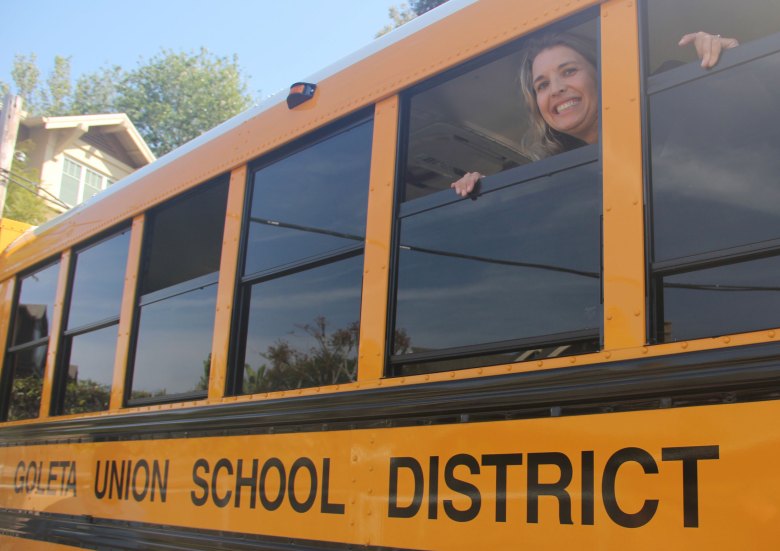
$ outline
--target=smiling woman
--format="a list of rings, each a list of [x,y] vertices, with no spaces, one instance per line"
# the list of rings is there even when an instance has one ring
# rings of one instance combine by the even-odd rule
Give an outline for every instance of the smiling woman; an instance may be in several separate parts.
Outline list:
[[[597,144],[599,136],[599,80],[597,72],[597,52],[594,30],[587,29],[582,35],[567,31],[546,33],[525,42],[520,53],[519,85],[524,107],[519,111],[527,128],[519,142],[518,149],[523,156],[531,160],[537,160],[589,144]],[[469,195],[483,175],[479,170],[467,173],[450,185],[460,197]]]
[[[596,67],[597,57],[595,44],[592,40],[568,33],[544,35],[538,39],[529,42],[525,49],[520,72],[521,89],[531,123],[531,128],[524,138],[524,146],[529,157],[536,160],[587,144],[597,143],[599,135],[599,88]]]

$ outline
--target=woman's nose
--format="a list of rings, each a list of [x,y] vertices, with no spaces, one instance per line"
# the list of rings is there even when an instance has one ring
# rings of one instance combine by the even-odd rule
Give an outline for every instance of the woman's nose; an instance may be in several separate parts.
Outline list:
[[[557,94],[561,93],[565,90],[566,86],[562,79],[558,78],[553,78],[550,83],[552,92],[553,94]]]

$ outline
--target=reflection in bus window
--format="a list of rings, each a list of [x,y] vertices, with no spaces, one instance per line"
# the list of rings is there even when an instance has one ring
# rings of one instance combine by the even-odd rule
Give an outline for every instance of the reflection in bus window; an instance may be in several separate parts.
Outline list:
[[[45,365],[60,263],[56,262],[48,266],[19,279],[18,299],[13,318],[13,328],[10,346],[7,350],[2,383],[2,415],[5,420],[17,420],[39,417]]]
[[[246,253],[240,294],[242,306],[240,360],[232,383],[234,394],[276,391],[344,383],[356,380],[363,255],[373,123],[364,118],[335,131],[326,132],[322,138],[258,169],[252,177],[251,208],[246,236]]]
[[[421,86],[408,100],[408,124],[404,200],[399,216],[397,285],[392,335],[391,374],[398,375],[520,361],[593,351],[599,347],[601,301],[600,242],[601,183],[597,147],[584,138],[545,153],[529,151],[528,144],[533,124],[545,124],[548,132],[566,123],[565,130],[577,134],[567,115],[577,113],[577,124],[587,122],[598,140],[598,89],[595,54],[578,55],[579,47],[547,42],[550,36],[577,36],[576,43],[595,43],[596,21],[579,19],[521,42],[446,81]],[[538,120],[530,120],[522,107],[517,79],[520,62],[528,51],[535,76],[529,80],[539,98],[555,93],[555,101],[532,99]],[[448,188],[454,179],[471,170],[487,175],[473,201],[460,199]],[[571,112],[555,111],[555,120],[549,121],[552,108],[571,106]],[[567,79],[578,78],[577,94]],[[578,84],[588,81],[589,95]],[[554,53],[556,62],[546,60]]]
[[[181,198],[173,200],[150,214],[146,227],[144,266],[141,272],[137,330],[130,399],[137,403],[203,396],[207,392],[212,338],[216,305],[216,291],[227,201],[228,178],[222,177]]]
[[[108,408],[113,374],[120,306],[124,284],[130,233],[129,229],[78,252],[74,255],[74,268],[66,327],[61,346],[64,350],[58,368],[58,380],[59,390],[55,392],[54,411],[66,414],[100,411]]]
[[[652,280],[656,317],[654,329],[657,340],[672,341],[780,326],[779,310],[765,307],[775,301],[780,265],[770,257],[780,253],[780,187],[776,184],[780,166],[776,152],[780,149],[780,130],[775,121],[780,120],[776,91],[780,88],[780,14],[775,7],[767,12],[767,2],[754,1],[756,12],[741,4],[708,3],[712,13],[731,16],[719,20],[725,32],[740,33],[741,45],[724,55],[716,69],[704,73],[696,62],[648,78],[652,217]],[[678,16],[699,3],[690,1],[674,3],[674,9],[660,1],[648,2],[650,54],[655,56],[653,44],[679,26]],[[695,311],[701,315],[696,323],[689,314]],[[748,316],[745,311],[766,313]],[[766,35],[751,42],[745,40]]]

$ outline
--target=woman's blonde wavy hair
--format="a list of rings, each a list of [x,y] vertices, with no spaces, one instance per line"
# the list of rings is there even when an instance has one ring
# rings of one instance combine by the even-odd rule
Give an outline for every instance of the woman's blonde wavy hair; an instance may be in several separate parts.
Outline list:
[[[533,84],[532,66],[536,57],[543,51],[556,46],[566,46],[580,53],[595,69],[597,65],[597,51],[595,42],[586,38],[570,33],[550,33],[529,40],[523,48],[521,55],[521,64],[519,73],[520,87],[524,102],[529,115],[529,130],[523,138],[521,144],[522,152],[533,160],[537,160],[584,145],[583,141],[553,129],[545,122],[539,110],[536,100],[536,95]]]

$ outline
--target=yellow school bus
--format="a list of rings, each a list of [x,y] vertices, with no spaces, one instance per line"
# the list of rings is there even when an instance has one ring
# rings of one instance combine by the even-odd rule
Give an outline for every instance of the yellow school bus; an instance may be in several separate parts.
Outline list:
[[[773,1],[649,0],[451,0],[345,59],[140,170],[82,206],[16,239],[0,256],[0,541],[3,548],[194,549],[616,549],[775,549],[780,531],[780,342],[780,101],[780,16]],[[529,136],[539,121],[564,136],[560,151],[531,155]],[[531,57],[531,46],[554,36],[589,44],[591,54],[560,42]],[[712,67],[682,37],[690,33],[720,54]],[[460,194],[450,188],[465,178],[475,185]]]

